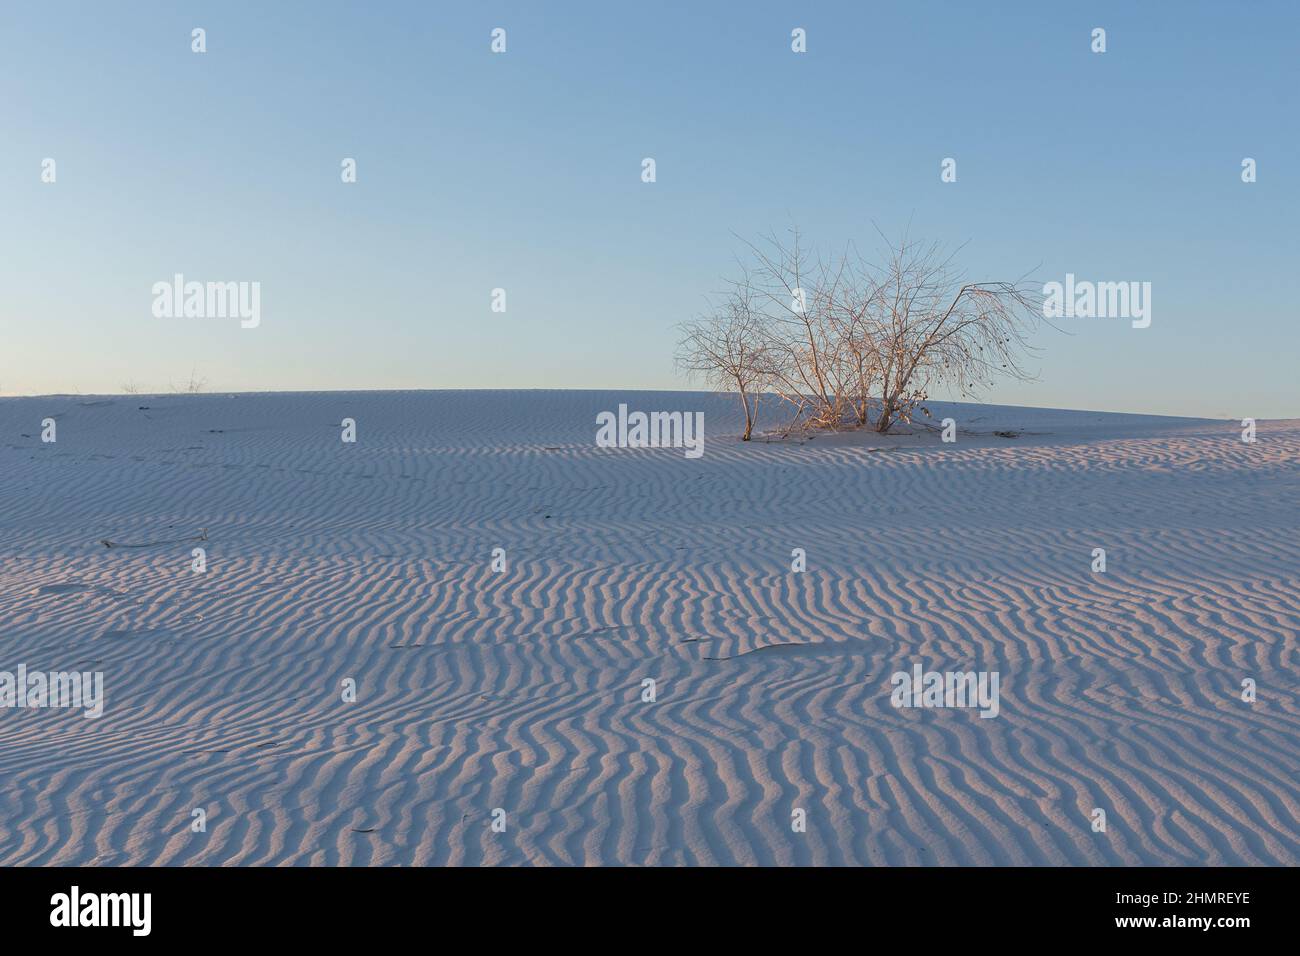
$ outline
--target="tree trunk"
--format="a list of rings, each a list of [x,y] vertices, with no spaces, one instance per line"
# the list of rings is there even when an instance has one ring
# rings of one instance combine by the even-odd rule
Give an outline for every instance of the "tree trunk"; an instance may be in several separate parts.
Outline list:
[[[876,431],[879,433],[886,433],[892,424],[895,411],[894,405],[895,401],[893,398],[882,399],[882,408],[876,423]]]

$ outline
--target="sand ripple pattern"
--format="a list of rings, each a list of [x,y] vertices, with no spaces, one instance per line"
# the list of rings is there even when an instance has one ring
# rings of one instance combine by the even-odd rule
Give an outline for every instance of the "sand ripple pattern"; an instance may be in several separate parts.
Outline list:
[[[838,436],[804,443],[738,444],[731,401],[697,394],[537,391],[3,399],[0,409],[0,668],[103,670],[107,712],[97,721],[71,711],[0,709],[0,864],[512,865],[871,864],[1300,864],[1300,527],[1300,422],[1260,422],[1258,444],[1244,446],[1233,423],[951,405],[963,438]],[[710,433],[705,454],[595,448],[595,415],[622,402],[646,410],[704,410]],[[889,675],[918,661],[935,670],[998,670],[1002,714],[891,708]],[[190,538],[205,529],[208,573],[190,573]],[[357,419],[359,443],[339,442],[341,418]],[[40,444],[43,417],[57,418],[58,443]],[[1107,549],[1108,573],[1090,572],[1092,548]],[[791,549],[807,550],[808,572],[791,573]],[[1091,832],[1092,808],[1106,809],[1108,832]],[[807,833],[791,832],[793,808],[807,811]],[[1240,700],[1242,679],[1258,682],[1256,703]],[[190,832],[193,809],[206,810],[207,832]],[[657,702],[641,702],[643,679],[657,681]],[[508,571],[491,572],[495,547],[506,549]],[[1028,432],[1012,440],[991,435],[1005,423]],[[493,808],[506,810],[506,832],[491,831]],[[340,699],[345,678],[359,687],[355,704]]]

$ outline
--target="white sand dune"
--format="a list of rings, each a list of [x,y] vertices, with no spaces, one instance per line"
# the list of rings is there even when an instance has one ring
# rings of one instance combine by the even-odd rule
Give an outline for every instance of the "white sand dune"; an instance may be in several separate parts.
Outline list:
[[[1261,422],[1254,446],[1233,422],[946,405],[962,430],[954,446],[933,436],[840,435],[802,443],[739,443],[732,399],[686,393],[537,392],[346,393],[3,399],[0,414],[0,669],[103,670],[107,703],[98,721],[69,710],[0,709],[0,864],[1300,864],[1300,606],[1300,422]],[[706,453],[595,447],[595,415],[622,402],[641,410],[704,410]],[[918,662],[938,670],[998,670],[1001,713],[891,707],[889,676]],[[357,419],[358,444],[339,441],[342,418]],[[195,544],[207,548],[208,573],[189,570]],[[57,443],[39,441],[44,417],[58,420]],[[1107,549],[1107,573],[1090,571],[1092,548]],[[807,573],[791,573],[791,549],[807,550]],[[807,810],[807,833],[791,832],[792,808]],[[657,702],[641,702],[642,679],[657,680]],[[1242,679],[1258,682],[1258,701],[1241,701]],[[206,810],[207,832],[190,832],[193,809]],[[1092,832],[1092,808],[1106,810],[1107,832]],[[358,701],[342,702],[343,679],[357,680]],[[490,569],[495,547],[507,551],[507,572]],[[494,807],[506,810],[506,832],[491,831]]]

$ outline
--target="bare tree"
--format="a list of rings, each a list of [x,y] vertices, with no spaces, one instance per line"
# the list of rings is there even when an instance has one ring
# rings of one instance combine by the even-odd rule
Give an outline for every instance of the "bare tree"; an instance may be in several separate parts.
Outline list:
[[[838,346],[834,353],[834,376],[854,425],[861,426],[868,424],[872,392],[881,371],[879,313],[873,309],[877,296],[875,284],[862,271],[851,263],[846,252],[836,272],[836,282],[824,292],[827,325]]]
[[[681,368],[707,378],[715,387],[738,391],[746,415],[745,441],[751,437],[760,392],[767,391],[784,401],[792,411],[785,430],[870,425],[881,433],[910,417],[936,386],[956,390],[961,397],[973,397],[998,376],[1029,379],[1020,363],[1041,313],[1040,298],[1024,281],[970,282],[955,271],[953,257],[937,245],[903,240],[888,246],[883,267],[869,264],[850,247],[830,260],[810,257],[795,229],[788,244],[771,235],[760,245],[746,242],[753,259],[732,282],[721,309],[686,326],[677,359]]]
[[[897,421],[909,421],[914,406],[928,398],[931,387],[940,385],[955,389],[961,397],[974,397],[998,375],[1023,380],[1030,377],[1020,365],[1020,357],[1029,352],[1028,335],[1035,329],[1042,310],[1036,293],[1024,281],[969,282],[952,268],[952,255],[944,253],[938,244],[923,244],[904,239],[892,248],[885,267],[877,271],[869,308],[875,315],[880,381],[881,405],[874,428],[884,433]]]
[[[760,321],[764,345],[762,351],[764,376],[772,392],[793,407],[795,422],[807,413],[804,423],[810,427],[838,428],[844,416],[845,390],[841,366],[843,343],[832,319],[835,297],[843,277],[843,261],[837,266],[810,259],[802,246],[800,233],[795,229],[789,246],[770,235],[761,246],[747,242],[755,263],[742,269],[741,278],[733,282],[734,293],[750,302]]]
[[[174,381],[169,383],[172,392],[177,393],[181,393],[196,394],[202,392],[207,383],[207,379],[196,376],[196,371],[193,367],[188,381],[178,386]]]
[[[684,338],[680,344],[677,358],[678,366],[691,376],[701,378],[717,391],[736,391],[746,418],[742,441],[750,441],[756,419],[766,365],[760,325],[744,289],[736,289],[712,313],[683,325]]]

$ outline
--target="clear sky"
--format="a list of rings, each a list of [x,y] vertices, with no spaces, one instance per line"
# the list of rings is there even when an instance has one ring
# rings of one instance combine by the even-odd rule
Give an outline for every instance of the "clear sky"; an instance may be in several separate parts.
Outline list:
[[[0,394],[163,390],[196,374],[213,390],[399,388],[686,388],[672,365],[677,324],[701,310],[751,236],[795,224],[824,248],[872,240],[875,228],[968,245],[959,260],[973,277],[1151,281],[1152,326],[1092,318],[1039,336],[1038,383],[999,386],[986,397],[1000,403],[1230,417],[1300,417],[1297,198],[1300,3],[942,3],[550,3],[3,3],[0,7]],[[261,325],[246,330],[234,319],[155,318],[151,287],[179,272],[191,280],[260,282]],[[793,28],[807,30],[807,54],[790,51]],[[192,28],[206,29],[207,53],[191,53]],[[1107,53],[1091,52],[1092,28],[1106,28]],[[492,28],[506,29],[506,53],[489,51]],[[957,182],[940,182],[943,158],[957,159]],[[1256,159],[1258,182],[1241,182],[1242,158]],[[341,182],[343,158],[356,158],[358,182]],[[491,289],[506,289],[507,312],[490,311]],[[657,182],[641,182],[642,158],[656,159]],[[41,182],[43,159],[56,160],[56,182]]]

